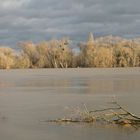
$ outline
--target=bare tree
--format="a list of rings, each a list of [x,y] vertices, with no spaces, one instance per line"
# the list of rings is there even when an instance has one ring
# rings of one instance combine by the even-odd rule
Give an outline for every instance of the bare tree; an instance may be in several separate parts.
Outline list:
[[[0,68],[5,69],[9,69],[13,67],[14,63],[13,58],[14,60],[14,50],[10,48],[6,47],[0,47]]]

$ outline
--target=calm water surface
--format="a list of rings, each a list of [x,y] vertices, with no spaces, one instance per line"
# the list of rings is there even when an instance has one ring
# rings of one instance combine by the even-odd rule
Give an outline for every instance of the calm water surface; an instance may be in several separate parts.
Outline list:
[[[107,126],[83,124],[59,124],[43,122],[48,119],[61,118],[65,116],[70,116],[71,114],[67,108],[72,107],[76,108],[77,106],[82,107],[84,102],[90,110],[100,108],[108,106],[108,102],[112,101],[115,98],[118,102],[120,104],[132,112],[140,116],[140,68],[128,68],[126,69],[51,69],[29,70],[0,70],[0,139],[3,140],[93,140],[91,139],[100,140],[140,140],[140,130],[138,130],[127,128],[122,128],[115,126]]]

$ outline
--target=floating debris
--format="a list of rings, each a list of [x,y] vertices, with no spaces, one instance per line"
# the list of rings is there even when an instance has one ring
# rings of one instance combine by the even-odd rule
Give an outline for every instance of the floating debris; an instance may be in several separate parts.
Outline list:
[[[114,102],[115,107],[111,107],[97,110],[88,110],[88,109],[84,103],[84,108],[85,109],[81,110],[79,108],[74,110],[74,111],[76,115],[72,117],[68,118],[63,118],[52,120],[47,120],[47,122],[64,123],[98,123],[111,124],[115,124],[123,126],[139,128],[140,126],[140,117],[139,117],[128,111],[116,102]]]

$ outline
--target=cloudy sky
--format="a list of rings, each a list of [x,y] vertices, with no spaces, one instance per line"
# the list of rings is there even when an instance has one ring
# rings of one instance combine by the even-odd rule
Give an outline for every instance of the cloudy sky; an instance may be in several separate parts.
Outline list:
[[[78,41],[86,40],[88,32],[93,32],[95,37],[98,36],[113,34],[113,35],[117,35],[128,38],[133,37],[140,37],[140,0],[0,0],[0,45],[7,45],[14,46],[17,42],[27,40],[31,40],[37,42],[44,40],[48,40],[52,38],[60,38],[63,36],[69,36],[71,40]]]

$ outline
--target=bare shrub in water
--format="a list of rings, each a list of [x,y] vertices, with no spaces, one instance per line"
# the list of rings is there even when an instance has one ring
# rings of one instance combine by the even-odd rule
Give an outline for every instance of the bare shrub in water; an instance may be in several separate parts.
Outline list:
[[[36,45],[31,42],[23,42],[21,43],[20,44],[20,45],[24,54],[29,58],[30,62],[30,67],[32,68],[36,67],[39,60],[39,56],[38,52],[36,48]]]
[[[89,33],[89,34],[86,44],[81,43],[79,44],[78,45],[78,46],[80,50],[79,54],[76,58],[76,67],[93,67],[94,65],[94,59],[95,47],[94,38],[92,33]]]
[[[48,58],[48,59],[50,63],[51,67],[56,68],[63,68],[72,67],[72,60],[73,54],[72,50],[68,47],[68,40],[64,38],[65,39],[59,40],[51,40],[49,43]]]
[[[16,55],[14,61],[14,66],[12,67],[17,68],[23,68],[21,69],[26,68],[30,68],[31,65],[30,62],[29,58],[26,54],[22,53],[23,54]]]
[[[14,64],[14,59],[13,61],[14,57],[14,53],[13,49],[6,47],[0,47],[0,68],[3,69],[7,69],[12,68]]]
[[[99,47],[97,50],[94,61],[94,66],[97,67],[113,67],[114,63],[113,50],[111,48]]]
[[[50,64],[48,57],[49,47],[49,45],[47,41],[44,41],[40,42],[40,43],[36,45],[36,49],[38,53],[39,57],[38,61],[36,65],[38,66],[36,67],[43,68],[47,68],[51,67]]]
[[[124,46],[120,44],[115,48],[114,49],[114,53],[115,61],[115,65],[118,67],[127,67],[131,66],[132,68],[133,64],[133,60],[134,62],[133,57],[133,53],[132,49]]]
[[[88,123],[99,124],[99,123],[103,125],[115,125],[115,124],[120,126],[129,127],[137,129],[140,127],[140,117],[137,116],[128,111],[117,103],[115,102],[113,102],[111,103],[115,105],[112,107],[105,108],[101,109],[93,110],[88,110],[88,109],[84,103],[84,109],[82,110],[79,108],[74,109],[75,115],[75,117],[73,114],[73,117],[65,117],[61,119],[49,120],[47,120],[47,122],[64,123],[68,123],[66,122],[73,123]]]
[[[0,68],[2,69],[17,68],[62,68],[83,67],[139,67],[140,65],[140,39],[130,40],[123,39],[119,37],[108,36],[95,39],[94,38],[92,33],[89,34],[86,44],[82,43],[79,45],[79,51],[77,52],[73,52],[71,48],[68,46],[70,46],[69,39],[65,38],[63,38],[59,40],[54,39],[49,41],[43,41],[37,44],[35,44],[32,42],[24,42],[20,43],[20,48],[21,48],[20,52],[15,51],[10,48],[6,47],[0,47]]]

